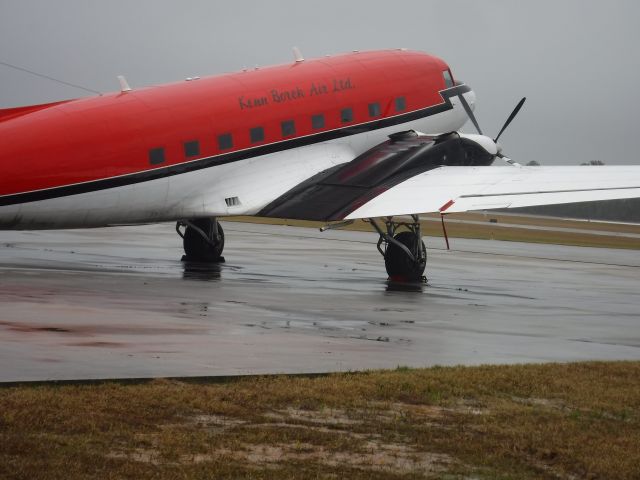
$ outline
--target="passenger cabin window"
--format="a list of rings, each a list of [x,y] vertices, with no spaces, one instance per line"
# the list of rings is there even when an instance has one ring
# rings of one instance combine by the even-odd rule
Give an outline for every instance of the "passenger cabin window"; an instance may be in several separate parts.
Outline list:
[[[255,127],[250,129],[250,138],[252,143],[256,143],[264,141],[264,131],[263,127]]]
[[[198,156],[200,153],[199,142],[194,140],[195,141],[189,141],[184,143],[184,153],[186,157],[191,157]]]
[[[161,164],[165,162],[165,152],[164,148],[154,148],[149,150],[149,163],[152,165],[156,165]]]
[[[451,74],[449,70],[446,70],[442,72],[445,83],[445,88],[450,88],[454,86],[454,83]]]
[[[378,103],[372,103],[368,105],[369,116],[373,118],[376,117],[380,116],[381,114],[380,104]]]
[[[287,120],[289,121],[285,121],[281,122],[281,129],[282,135],[283,137],[287,137],[295,135],[295,124],[293,120]]]
[[[218,136],[218,144],[219,150],[225,150],[230,149],[233,147],[233,143],[232,136],[230,133],[225,133],[227,134],[222,134]]]
[[[401,112],[405,110],[406,110],[406,104],[405,97],[399,97],[395,99],[395,106],[396,112]]]
[[[312,115],[312,128],[315,129],[321,129],[325,127],[325,119],[323,114]]]
[[[353,112],[352,108],[346,108],[341,110],[341,119],[342,123],[346,123],[354,121],[353,120]]]

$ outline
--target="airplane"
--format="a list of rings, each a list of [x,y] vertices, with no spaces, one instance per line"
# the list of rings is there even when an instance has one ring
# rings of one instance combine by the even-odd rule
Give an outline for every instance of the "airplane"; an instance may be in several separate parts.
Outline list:
[[[447,213],[595,200],[640,197],[640,166],[606,166],[595,168],[564,166],[521,166],[504,155],[498,139],[525,102],[522,98],[495,138],[483,134],[473,112],[477,98],[470,87],[456,78],[444,60],[423,52],[400,49],[348,53],[306,60],[294,47],[294,62],[204,78],[195,77],[171,84],[134,89],[120,76],[120,92],[0,110],[0,230],[27,230],[101,227],[173,221],[182,239],[186,261],[220,262],[226,237],[218,219],[227,216],[250,216],[323,221],[330,228],[339,228],[357,219],[365,219],[380,236],[377,245],[390,278],[420,281],[426,267],[426,250],[420,230],[419,214],[433,212]],[[470,119],[478,134],[461,133],[460,128]]]

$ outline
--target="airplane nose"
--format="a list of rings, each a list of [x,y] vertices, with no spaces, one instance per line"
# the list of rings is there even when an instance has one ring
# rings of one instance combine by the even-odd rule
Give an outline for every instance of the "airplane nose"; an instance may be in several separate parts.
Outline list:
[[[464,93],[464,96],[472,110],[476,109],[475,108],[476,98],[475,92],[472,90],[467,91],[469,92]]]
[[[468,88],[460,89],[456,96],[459,100],[460,104],[466,113],[466,115],[473,124],[478,134],[482,135],[483,133],[473,113],[475,108],[475,104],[476,98],[475,93],[469,86],[463,85]]]

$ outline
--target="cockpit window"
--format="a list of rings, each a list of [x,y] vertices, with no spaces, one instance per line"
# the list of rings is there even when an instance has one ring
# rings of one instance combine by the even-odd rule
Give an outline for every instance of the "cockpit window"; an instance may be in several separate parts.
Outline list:
[[[451,74],[449,70],[446,70],[442,72],[445,83],[445,88],[450,88],[454,86],[454,83]]]

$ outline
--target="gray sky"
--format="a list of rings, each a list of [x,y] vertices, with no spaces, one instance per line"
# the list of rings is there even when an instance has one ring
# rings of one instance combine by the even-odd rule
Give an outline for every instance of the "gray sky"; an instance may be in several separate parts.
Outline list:
[[[352,0],[292,1],[136,0],[0,0],[0,60],[102,91],[118,90],[116,75],[125,74],[132,87],[178,80],[189,76],[217,74],[252,66],[288,62],[292,59],[291,46],[298,45],[307,58],[352,50],[404,47],[434,53],[448,62],[455,76],[469,84],[478,95],[476,114],[484,132],[494,136],[521,96],[528,96],[523,110],[501,139],[507,154],[522,164],[534,159],[544,164],[572,164],[599,159],[608,164],[640,164],[636,149],[637,120],[640,107],[640,3],[635,0],[602,1],[578,0],[484,0],[392,1]],[[72,98],[87,94],[81,91],[0,66],[0,108]],[[464,131],[474,131],[468,124]]]

